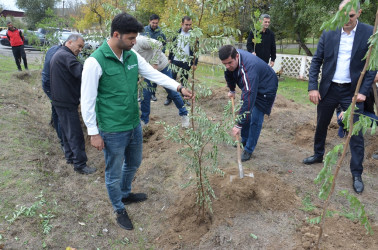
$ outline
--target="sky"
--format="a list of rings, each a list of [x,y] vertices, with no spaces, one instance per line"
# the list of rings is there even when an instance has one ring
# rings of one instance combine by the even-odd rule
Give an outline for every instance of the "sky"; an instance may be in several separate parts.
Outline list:
[[[21,10],[17,8],[15,2],[16,4],[16,0],[0,0],[0,3],[4,8],[5,9],[20,11],[21,11]]]
[[[4,8],[5,9],[20,11],[23,11],[17,8],[15,2],[16,4],[16,0],[0,0],[0,3]],[[58,6],[61,6],[62,4],[63,3],[58,3]],[[70,2],[69,0],[65,0],[65,2]],[[85,1],[81,0],[80,2],[84,2]]]

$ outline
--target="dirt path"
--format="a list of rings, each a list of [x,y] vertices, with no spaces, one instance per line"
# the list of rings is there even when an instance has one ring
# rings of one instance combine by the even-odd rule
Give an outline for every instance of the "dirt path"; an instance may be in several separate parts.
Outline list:
[[[172,104],[167,107],[163,105],[166,95],[160,88],[157,95],[159,102],[152,103],[151,122],[145,132],[142,163],[134,182],[134,192],[143,191],[149,195],[148,201],[126,207],[135,225],[135,231],[125,231],[116,225],[104,183],[104,155],[87,145],[89,164],[96,166],[99,170],[95,175],[89,176],[78,175],[65,163],[53,130],[49,125],[49,102],[38,85],[30,85],[31,79],[39,77],[40,72],[33,72],[31,78],[27,77],[21,82],[14,76],[15,88],[22,89],[23,96],[5,93],[2,97],[2,111],[11,112],[12,103],[24,103],[29,115],[25,125],[32,131],[39,131],[36,138],[48,140],[47,153],[35,148],[35,153],[18,155],[20,162],[35,158],[39,164],[26,165],[19,171],[40,173],[37,183],[29,184],[35,189],[42,188],[46,193],[46,201],[55,203],[53,211],[55,217],[51,220],[52,230],[49,234],[43,235],[35,229],[39,222],[30,219],[18,220],[11,225],[1,221],[2,228],[0,233],[7,238],[4,249],[22,249],[24,239],[30,249],[41,248],[42,240],[50,250],[69,246],[85,249],[137,249],[154,247],[158,249],[310,249],[317,238],[317,226],[308,224],[307,219],[318,216],[322,202],[317,198],[318,188],[313,181],[322,167],[321,163],[306,167],[300,161],[312,153],[315,115],[315,106],[302,106],[278,96],[271,116],[266,118],[259,142],[251,160],[242,164],[247,171],[253,171],[255,178],[229,182],[229,174],[237,172],[236,151],[232,146],[220,145],[220,168],[227,173],[225,177],[213,176],[211,182],[218,199],[213,201],[214,214],[207,214],[207,221],[198,222],[194,187],[180,188],[193,174],[184,171],[186,163],[176,152],[181,146],[164,138],[164,127],[153,122],[162,120],[172,125],[178,124],[180,120],[176,109]],[[322,245],[322,249],[378,249],[378,234],[369,236],[360,224],[337,214],[326,220],[325,236]],[[370,156],[378,147],[377,136],[367,135],[364,178],[366,187],[364,193],[357,197],[365,204],[373,229],[378,232],[377,214],[378,210],[378,165]],[[224,88],[215,90],[212,96],[201,103],[211,117],[217,118],[227,102],[226,92]],[[353,194],[348,155],[339,177],[337,191],[345,189]],[[12,205],[32,203],[34,194],[33,190],[15,196],[11,187],[1,191],[3,195],[13,195]],[[330,126],[326,150],[342,141],[337,136],[337,127],[335,121]],[[335,196],[332,201],[331,209],[341,211],[349,206],[343,197]],[[302,211],[305,206],[302,202],[307,196],[316,207],[310,212]]]

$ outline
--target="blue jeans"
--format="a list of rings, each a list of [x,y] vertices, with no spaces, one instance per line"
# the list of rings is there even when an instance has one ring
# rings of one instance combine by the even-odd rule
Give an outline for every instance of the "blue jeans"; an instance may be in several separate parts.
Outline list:
[[[151,83],[147,78],[146,80],[147,86],[148,87],[143,89],[143,99],[141,102],[141,119],[146,125],[149,121],[150,109],[150,105],[151,95],[155,93],[156,89],[156,85],[155,83]],[[179,116],[183,116],[187,115],[187,111],[185,107],[184,108],[184,103],[182,98],[177,91],[169,90],[171,89],[164,88],[168,94],[168,97],[173,100],[176,106],[179,111]],[[172,78],[172,72],[169,68],[168,66],[160,72]]]
[[[264,113],[259,110],[256,106],[254,106],[252,112],[251,117],[243,126],[241,131],[242,143],[246,145],[244,149],[246,152],[253,153],[257,144],[262,127],[262,126],[264,119]]]
[[[134,176],[142,161],[142,129],[140,124],[134,129],[123,132],[115,132],[111,133],[100,131],[100,134],[104,141],[105,145],[104,152],[106,168],[105,169],[105,182],[110,200],[115,211],[120,211],[124,209],[124,205],[122,202],[122,198],[127,198],[131,190],[131,186]]]

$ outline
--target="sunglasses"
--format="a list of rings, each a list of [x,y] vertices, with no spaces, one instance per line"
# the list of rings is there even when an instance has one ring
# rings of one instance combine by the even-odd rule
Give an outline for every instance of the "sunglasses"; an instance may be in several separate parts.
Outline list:
[[[349,17],[352,18],[357,14],[349,14]]]

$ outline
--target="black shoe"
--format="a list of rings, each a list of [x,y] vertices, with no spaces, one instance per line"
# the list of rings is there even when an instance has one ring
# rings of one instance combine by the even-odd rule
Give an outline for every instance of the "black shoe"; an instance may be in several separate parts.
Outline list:
[[[66,164],[73,164],[73,160],[72,159],[68,159],[67,161],[66,159]],[[63,149],[64,151],[64,148]]]
[[[23,70],[20,68],[17,70],[20,72]]]
[[[157,99],[155,95],[151,95],[151,100],[152,102],[156,102],[157,100]]]
[[[252,153],[250,153],[244,150],[241,156],[241,161],[243,162],[248,161],[251,157]]]
[[[88,167],[90,166],[86,166],[82,168],[77,169],[79,168],[74,168],[74,172],[75,171],[81,174],[92,174],[96,172],[97,170],[96,168]]]
[[[322,163],[323,161],[323,157],[321,156],[317,156],[313,155],[313,156],[308,157],[303,160],[303,163],[307,165],[310,165],[316,163]]]
[[[190,101],[186,100],[184,101],[185,103],[185,105],[190,106],[191,106],[191,105]]]
[[[126,198],[122,198],[122,202],[126,205],[128,205],[132,203],[142,202],[143,201],[147,200],[147,195],[144,193],[129,193],[129,196]]]
[[[362,180],[361,176],[354,176],[353,179],[353,185],[354,191],[358,194],[362,193],[364,189],[364,184]]]
[[[164,103],[165,106],[169,106],[167,105],[171,104],[172,100],[170,99],[166,99],[166,101]]]
[[[127,210],[124,210],[120,212],[115,213],[117,214],[117,218],[116,220],[119,226],[124,229],[129,230],[133,230],[133,225],[126,211]]]

